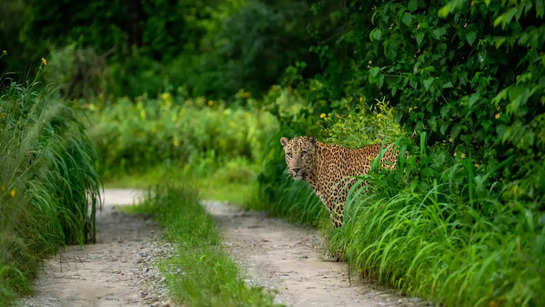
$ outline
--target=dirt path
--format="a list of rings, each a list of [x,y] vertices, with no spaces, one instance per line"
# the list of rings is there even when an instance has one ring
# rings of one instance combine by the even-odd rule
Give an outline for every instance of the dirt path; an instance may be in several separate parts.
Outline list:
[[[156,260],[173,252],[173,247],[161,239],[159,228],[149,219],[135,215],[127,215],[115,210],[116,206],[134,203],[141,193],[133,190],[105,190],[105,202],[103,210],[97,214],[97,244],[83,246],[69,246],[55,256],[45,261],[42,272],[34,284],[35,295],[21,300],[19,305],[26,306],[170,306],[164,281],[154,264]],[[276,301],[291,306],[421,306],[423,302],[414,298],[400,297],[393,292],[359,280],[349,284],[346,263],[324,262],[321,250],[322,241],[315,231],[295,226],[278,219],[268,218],[263,212],[249,212],[218,202],[202,202],[218,222],[228,251],[247,273],[247,282],[277,290]]]
[[[168,243],[161,241],[159,229],[151,220],[140,216],[124,214],[114,209],[118,205],[131,204],[139,199],[139,191],[113,189],[104,191],[105,200],[103,210],[97,213],[97,244],[82,246],[70,246],[50,259],[46,260],[41,274],[34,284],[35,295],[21,301],[20,305],[25,306],[125,306],[167,306],[166,289],[160,274],[154,266],[153,261],[171,252],[172,248]]]
[[[212,201],[207,201],[202,203],[218,222],[224,239],[224,244],[234,258],[248,273],[248,282],[278,290],[275,301],[291,306],[421,306],[427,304],[416,298],[402,297],[389,290],[377,286],[353,276],[351,285],[348,279],[346,263],[330,262],[324,261],[320,247],[322,242],[315,231],[295,226],[281,220],[267,217],[263,212],[247,212],[230,205]]]

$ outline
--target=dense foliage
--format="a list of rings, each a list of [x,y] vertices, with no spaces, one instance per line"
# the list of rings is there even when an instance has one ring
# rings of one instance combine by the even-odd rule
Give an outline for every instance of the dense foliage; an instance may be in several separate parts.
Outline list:
[[[498,1],[442,1],[430,4],[414,1],[364,3],[359,1],[346,6],[333,9],[316,5],[319,10],[341,15],[337,27],[346,27],[336,40],[316,47],[325,68],[313,81],[324,85],[318,90],[329,100],[338,96],[361,96],[371,98],[386,97],[396,109],[398,118],[410,132],[428,132],[430,144],[446,142],[446,150],[462,152],[489,170],[496,169],[494,176],[514,181],[503,191],[516,199],[542,199],[545,188],[543,162],[545,147],[545,126],[543,121],[545,108],[544,49],[545,37],[544,10],[541,1],[516,2]],[[504,164],[499,163],[514,156],[521,157]]]
[[[306,134],[352,147],[384,141],[394,142],[411,153],[408,160],[400,164],[400,171],[383,173],[377,170],[366,181],[372,183],[374,194],[351,197],[347,223],[332,236],[332,248],[365,273],[407,291],[450,305],[540,305],[544,285],[545,225],[545,7],[542,0],[516,1],[463,0],[419,1],[283,1],[172,1],[160,0],[135,2],[92,0],[67,2],[21,0],[2,5],[4,22],[0,24],[0,38],[7,40],[0,61],[1,69],[21,71],[28,62],[38,63],[41,57],[48,57],[51,69],[43,78],[61,88],[62,94],[78,103],[84,97],[86,106],[94,111],[93,137],[104,160],[105,172],[151,167],[159,164],[207,167],[233,159],[255,164],[259,172],[258,199],[250,205],[314,225],[327,213],[305,184],[293,184],[286,174],[278,137]],[[9,30],[20,33],[16,39],[8,34]]]
[[[0,234],[0,305],[9,304],[14,295],[29,292],[30,280],[35,274],[41,258],[55,251],[64,244],[84,243],[95,239],[95,212],[98,204],[100,183],[95,168],[95,152],[87,136],[80,118],[81,114],[60,100],[56,94],[41,91],[32,86],[24,86],[12,83],[10,87],[0,95],[0,166],[2,170],[0,174]]]
[[[140,99],[135,103],[127,99],[122,99],[102,110],[92,103],[85,106],[91,110],[92,120],[95,124],[90,127],[90,136],[94,143],[102,163],[102,169],[106,178],[111,178],[114,173],[141,173],[153,167],[160,165],[177,166],[189,171],[193,168],[207,168],[212,169],[228,159],[243,158],[249,161],[257,161],[264,150],[262,139],[276,126],[274,118],[266,112],[252,112],[239,108],[226,108],[222,101],[207,100],[203,98],[192,99],[174,98],[170,93],[164,93],[157,99]]]

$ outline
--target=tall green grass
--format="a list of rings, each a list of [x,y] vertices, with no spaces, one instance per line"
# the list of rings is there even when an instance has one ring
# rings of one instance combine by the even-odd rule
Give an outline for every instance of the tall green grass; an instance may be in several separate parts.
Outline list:
[[[504,192],[511,186],[500,181],[491,182],[497,167],[482,166],[458,153],[457,157],[453,157],[440,147],[427,148],[424,136],[419,147],[413,146],[408,160],[401,159],[398,169],[394,171],[375,169],[362,179],[369,185],[350,192],[345,207],[345,221],[342,227],[333,232],[330,238],[330,251],[345,258],[359,273],[395,287],[406,293],[423,297],[448,306],[544,306],[545,280],[545,213],[539,209],[541,205],[539,198],[533,200],[512,198]],[[275,185],[267,184],[271,180],[264,171],[260,191],[269,200],[265,206],[267,210],[310,224],[317,224],[323,218],[304,196],[309,194],[308,187],[298,184],[284,185],[285,176],[272,176],[278,172],[271,171],[271,178],[276,178]],[[406,148],[407,141],[398,143],[398,148]],[[276,163],[281,164],[280,157]]]
[[[151,214],[165,229],[167,239],[175,243],[177,248],[174,256],[159,263],[161,270],[165,276],[171,298],[178,303],[190,306],[275,306],[272,301],[272,296],[259,287],[252,287],[245,284],[241,277],[236,265],[223,250],[221,244],[221,238],[212,219],[198,202],[198,196],[196,191],[186,186],[176,187],[163,184],[152,190],[142,204],[128,208],[128,212]]]
[[[95,170],[95,152],[86,134],[82,120],[82,114],[64,103],[54,91],[41,89],[36,84],[22,85],[13,83],[0,96],[0,197],[0,293],[0,305],[7,305],[16,295],[28,293],[30,289],[30,281],[35,275],[38,264],[43,257],[55,251],[64,244],[83,243],[95,240],[95,212],[99,202],[100,181]]]

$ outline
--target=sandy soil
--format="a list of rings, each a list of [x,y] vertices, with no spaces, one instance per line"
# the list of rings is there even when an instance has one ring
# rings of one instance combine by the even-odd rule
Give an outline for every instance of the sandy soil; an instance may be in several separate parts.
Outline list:
[[[353,274],[349,283],[347,263],[326,261],[322,241],[315,230],[295,226],[281,220],[268,217],[263,212],[248,212],[223,203],[212,201],[206,201],[202,203],[218,222],[224,239],[224,244],[237,263],[246,270],[248,283],[264,286],[277,292],[276,302],[292,306],[421,306],[429,304],[419,299],[399,296],[394,291],[382,288],[371,282],[362,280]]]
[[[141,216],[127,215],[116,210],[116,206],[130,204],[137,201],[140,195],[139,191],[111,189],[105,190],[103,210],[97,213],[97,244],[82,246],[69,246],[53,257],[45,261],[41,274],[34,284],[35,295],[24,299],[19,304],[23,306],[134,306],[165,306],[170,303],[166,300],[166,289],[160,284],[165,282],[152,262],[168,253],[173,249],[169,244],[161,240],[159,228],[152,221]]]

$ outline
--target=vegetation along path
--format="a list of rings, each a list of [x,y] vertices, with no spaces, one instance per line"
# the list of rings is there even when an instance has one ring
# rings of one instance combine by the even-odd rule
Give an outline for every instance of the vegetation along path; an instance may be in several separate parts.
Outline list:
[[[325,261],[323,256],[322,241],[315,230],[293,225],[279,219],[267,217],[265,213],[253,211],[249,212],[221,202],[207,201],[202,203],[219,224],[226,248],[248,274],[247,282],[278,291],[274,301],[291,306],[422,306],[428,304],[419,299],[398,296],[391,290],[385,289],[367,281],[363,281],[355,276],[349,280],[346,263]]]
[[[170,244],[161,240],[159,228],[151,220],[138,215],[128,215],[114,209],[119,205],[131,204],[138,200],[139,191],[114,189],[105,191],[103,209],[97,213],[97,243],[84,246],[69,246],[55,256],[45,261],[43,272],[35,282],[34,287],[36,291],[34,296],[22,300],[21,306],[169,306],[163,278],[152,262],[168,254],[173,250]]]
[[[55,256],[45,261],[43,272],[35,282],[36,295],[21,300],[21,305],[26,306],[170,306],[164,280],[153,264],[158,258],[171,254],[173,248],[162,240],[158,226],[140,215],[127,215],[115,209],[119,205],[132,204],[138,200],[140,192],[133,190],[110,189],[105,191],[104,207],[97,215],[97,244],[83,246],[69,246]],[[346,263],[325,261],[322,252],[322,241],[315,230],[299,227],[277,219],[268,217],[262,212],[249,212],[221,202],[205,201],[203,205],[218,223],[226,248],[247,273],[247,282],[274,290],[277,294],[275,301],[291,306],[421,306],[426,304],[417,298],[400,297],[392,291],[354,277],[350,283]]]

